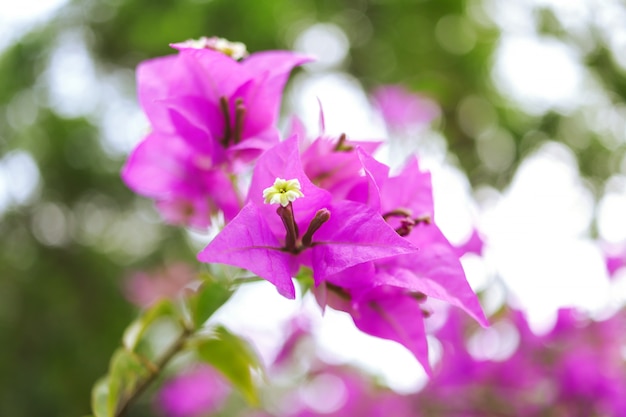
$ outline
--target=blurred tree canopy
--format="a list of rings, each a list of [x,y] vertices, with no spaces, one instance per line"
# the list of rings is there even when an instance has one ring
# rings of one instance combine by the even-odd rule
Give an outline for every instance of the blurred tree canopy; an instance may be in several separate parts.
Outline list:
[[[349,40],[349,52],[340,69],[356,76],[367,90],[383,83],[402,83],[437,100],[444,112],[439,126],[447,139],[450,156],[468,174],[471,184],[505,188],[523,157],[546,140],[561,142],[571,148],[590,187],[600,197],[604,182],[614,174],[626,172],[626,65],[616,57],[617,42],[608,35],[599,11],[578,30],[571,29],[565,15],[538,3],[511,2],[529,8],[534,24],[527,30],[535,36],[556,40],[578,55],[586,81],[577,94],[603,97],[603,108],[595,101],[563,111],[553,107],[530,113],[494,83],[492,75],[496,51],[504,37],[494,2],[475,0],[281,0],[266,2],[254,0],[75,0],[62,5],[47,22],[31,28],[0,53],[0,187],[0,212],[0,415],[16,417],[42,415],[83,415],[89,412],[91,384],[102,374],[126,324],[134,317],[134,309],[123,297],[121,284],[130,271],[161,265],[173,260],[195,260],[195,251],[186,232],[161,224],[147,200],[137,197],[120,182],[119,171],[132,143],[112,144],[110,138],[131,136],[122,120],[129,102],[134,103],[133,69],[143,59],[173,53],[167,44],[204,35],[215,35],[246,43],[250,51],[293,48],[298,35],[318,22],[336,25]],[[503,135],[513,145],[506,163],[490,163],[486,158],[497,158],[498,142]],[[480,152],[479,143],[492,143],[497,152]],[[624,14],[626,6],[616,1],[610,7]],[[134,415],[149,415],[149,407],[138,407]],[[91,72],[91,77],[81,82],[84,68]]]

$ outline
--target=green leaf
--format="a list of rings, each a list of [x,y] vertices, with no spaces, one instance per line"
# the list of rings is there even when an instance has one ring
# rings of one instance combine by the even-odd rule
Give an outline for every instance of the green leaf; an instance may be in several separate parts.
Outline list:
[[[172,303],[171,300],[164,299],[160,301],[144,312],[129,326],[126,329],[123,336],[123,345],[130,351],[134,351],[143,335],[150,325],[158,319],[164,317],[168,317],[175,316],[176,312]]]
[[[253,381],[253,371],[261,371],[261,366],[256,354],[250,345],[238,336],[231,333],[225,328],[221,326],[215,329],[214,335],[210,338],[202,340],[196,345],[197,353],[202,360],[211,365],[221,372],[231,383],[234,387],[240,391],[251,405],[257,405],[259,401],[257,391]]]
[[[212,316],[218,308],[220,308],[232,295],[233,291],[228,284],[212,280],[206,280],[201,286],[195,294],[189,298],[189,304],[195,329],[201,327],[206,320]]]
[[[114,411],[108,407],[109,389],[109,379],[107,375],[98,380],[95,384],[92,389],[91,404],[92,410],[95,417],[113,417]]]
[[[135,390],[140,382],[149,377],[151,373],[148,368],[149,364],[142,362],[137,355],[123,348],[119,348],[114,354],[110,364],[109,375],[109,382],[108,405],[109,410],[117,411],[119,404],[126,400]]]

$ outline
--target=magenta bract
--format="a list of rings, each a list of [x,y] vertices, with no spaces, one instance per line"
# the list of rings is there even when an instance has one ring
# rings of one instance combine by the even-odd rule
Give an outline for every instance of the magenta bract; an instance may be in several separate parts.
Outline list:
[[[363,204],[347,201],[333,202],[330,193],[313,185],[302,169],[296,138],[294,137],[270,149],[260,158],[254,172],[246,206],[198,256],[199,261],[225,263],[247,269],[273,283],[281,294],[292,299],[295,295],[295,289],[291,279],[302,265],[309,267],[318,286],[326,277],[361,263],[396,255],[415,252],[415,247],[396,233],[375,211]],[[276,178],[298,179],[305,197],[295,200],[291,205],[298,231],[306,231],[319,211],[324,209],[330,211],[330,217],[315,232],[311,243],[296,242],[300,246],[287,248],[285,226],[277,212],[276,206],[263,203],[263,190],[274,182]]]
[[[210,224],[210,216],[222,211],[227,221],[232,219],[241,207],[241,197],[233,174],[246,169],[262,152],[278,143],[279,135],[276,126],[283,88],[292,69],[311,59],[306,56],[285,51],[268,51],[251,55],[240,62],[218,51],[207,49],[197,49],[176,45],[180,50],[178,54],[144,61],[137,69],[138,94],[140,103],[150,122],[152,130],[131,154],[122,172],[122,178],[133,191],[156,200],[158,208],[168,222],[202,228]]]

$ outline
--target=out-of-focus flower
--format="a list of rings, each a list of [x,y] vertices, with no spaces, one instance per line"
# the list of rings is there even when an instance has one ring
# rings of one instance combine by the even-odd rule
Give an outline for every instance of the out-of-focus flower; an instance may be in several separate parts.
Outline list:
[[[607,270],[610,277],[614,277],[618,271],[622,268],[626,267],[626,245],[620,245],[614,246],[604,245],[603,249],[604,253]]]
[[[300,317],[296,317],[291,321],[285,341],[276,356],[273,362],[273,367],[280,368],[294,360],[298,359],[296,355],[299,346],[312,338],[310,321],[306,317],[302,316]]]
[[[399,85],[386,85],[377,88],[373,93],[373,100],[375,105],[381,113],[389,129],[393,131],[405,132],[427,125],[440,115],[440,110],[438,105],[432,100],[418,94],[413,93],[409,91],[404,87]]]
[[[427,343],[423,320],[431,314],[422,304],[430,297],[441,300],[464,310],[483,325],[487,325],[487,321],[476,296],[467,281],[456,250],[440,231],[435,222],[430,174],[420,170],[416,159],[410,160],[398,176],[387,178],[388,170],[365,153],[360,152],[365,174],[362,183],[357,185],[348,195],[377,209],[398,234],[419,249],[416,253],[385,258],[358,265],[328,277],[328,294],[318,291],[318,300],[323,304],[325,300],[332,307],[349,313],[359,329],[369,334],[401,343],[411,351],[423,366],[426,371],[430,372]]]
[[[195,278],[195,273],[193,269],[186,264],[180,263],[175,263],[158,270],[147,272],[143,271],[132,274],[126,280],[124,286],[124,291],[127,299],[136,305],[142,307],[146,307],[161,299],[168,298],[172,298],[179,294],[181,290]]]
[[[477,329],[475,323],[457,310],[450,310],[446,323],[435,333],[441,345],[441,357],[433,376],[422,390],[414,394],[401,395],[376,385],[374,378],[349,367],[329,365],[318,359],[311,363],[311,372],[297,384],[297,389],[287,390],[283,400],[284,408],[274,417],[381,417],[385,416],[404,417],[501,417],[530,416],[565,417],[592,416],[620,417],[626,415],[626,362],[623,356],[623,348],[626,342],[626,309],[601,321],[594,321],[572,309],[564,309],[559,312],[555,327],[546,334],[539,335],[532,332],[526,319],[521,312],[513,310],[501,310],[490,329]],[[506,356],[490,359],[484,356],[482,350],[493,352],[514,341],[514,345]],[[491,334],[477,344],[472,342],[484,332]],[[466,348],[467,343],[473,346],[471,353]],[[253,416],[267,417],[272,413]],[[391,311],[401,307],[389,306]]]
[[[353,369],[343,367],[326,365],[319,368],[311,377],[309,383],[300,389],[295,399],[295,405],[299,410],[289,414],[289,417],[313,417],[317,416],[336,417],[349,417],[353,416],[366,417],[417,417],[410,411],[410,405],[405,398],[387,390],[374,387],[366,377]]]
[[[315,185],[326,190],[331,193],[335,201],[348,199],[348,194],[355,186],[363,180],[362,174],[363,164],[357,151],[358,148],[370,155],[380,146],[381,142],[352,141],[347,139],[345,134],[336,139],[322,136],[313,141],[302,153],[301,157],[304,171]]]
[[[233,174],[245,169],[264,151],[279,142],[279,133],[276,126],[282,91],[291,70],[296,66],[308,61],[309,57],[286,51],[268,51],[252,54],[239,61],[235,58],[242,56],[239,46],[216,38],[206,38],[199,41],[171,45],[179,50],[179,54],[143,61],[137,69],[137,77],[139,101],[151,124],[151,131],[132,153],[123,170],[122,176],[127,185],[137,193],[155,199],[166,220],[199,228],[206,227],[210,222],[210,215],[223,210],[226,220],[233,219],[240,207],[240,194]]]
[[[463,243],[455,247],[458,256],[461,256],[467,253],[472,253],[478,255],[482,255],[484,246],[484,241],[477,229],[473,229],[471,234],[469,238]]]
[[[230,386],[218,372],[209,366],[203,365],[182,373],[167,381],[160,391],[157,397],[156,407],[163,411],[167,417],[198,417],[212,414],[220,409],[231,390]]]
[[[589,416],[593,415],[612,416],[626,415],[626,366],[622,351],[626,338],[626,317],[623,311],[603,321],[592,321],[571,309],[564,309],[559,312],[556,324],[550,333],[538,336],[531,331],[522,313],[515,311],[503,312],[493,327],[503,329],[514,329],[519,337],[517,347],[508,357],[497,360],[478,359],[469,354],[463,346],[473,325],[452,310],[447,322],[437,335],[443,346],[443,355],[434,376],[424,390],[415,397],[414,403],[432,411],[433,416],[467,415],[480,416],[506,415]],[[482,347],[490,350],[508,342],[511,334],[505,332],[489,339],[491,345]]]

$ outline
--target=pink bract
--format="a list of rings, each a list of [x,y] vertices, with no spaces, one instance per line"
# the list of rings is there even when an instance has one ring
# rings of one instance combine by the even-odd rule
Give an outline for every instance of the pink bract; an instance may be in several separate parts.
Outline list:
[[[284,297],[295,298],[295,289],[291,279],[302,265],[312,268],[316,286],[324,281],[326,277],[358,264],[390,256],[414,252],[415,247],[399,236],[375,211],[363,204],[349,201],[333,202],[330,193],[313,185],[302,169],[297,141],[294,137],[270,149],[260,158],[254,172],[246,206],[198,256],[199,261],[224,263],[247,269],[273,283]],[[298,230],[304,232],[320,212],[325,210],[331,214],[314,234],[311,244],[296,250],[289,250],[285,236],[285,226],[274,205],[263,204],[263,189],[271,185],[276,178],[299,179],[304,197],[296,200],[291,205]]]
[[[198,417],[211,414],[219,410],[223,404],[231,390],[229,385],[219,373],[209,366],[203,365],[176,376],[165,383],[158,395],[157,406],[169,417]]]
[[[438,105],[432,100],[418,94],[413,93],[409,91],[404,87],[399,85],[386,85],[377,88],[373,94],[373,99],[374,103],[381,113],[387,125],[391,130],[398,131],[404,131],[429,124],[440,115],[440,110]]]
[[[194,49],[178,45],[179,54],[142,61],[137,70],[138,95],[140,103],[150,122],[151,131],[132,153],[122,171],[122,179],[135,192],[155,200],[160,211],[168,222],[203,229],[211,223],[211,216],[223,212],[227,221],[233,218],[241,207],[242,197],[234,174],[249,169],[251,164],[261,153],[278,143],[279,134],[276,126],[283,89],[290,72],[295,67],[311,59],[306,56],[286,51],[269,51],[253,54],[240,62],[218,51],[207,49]]]

